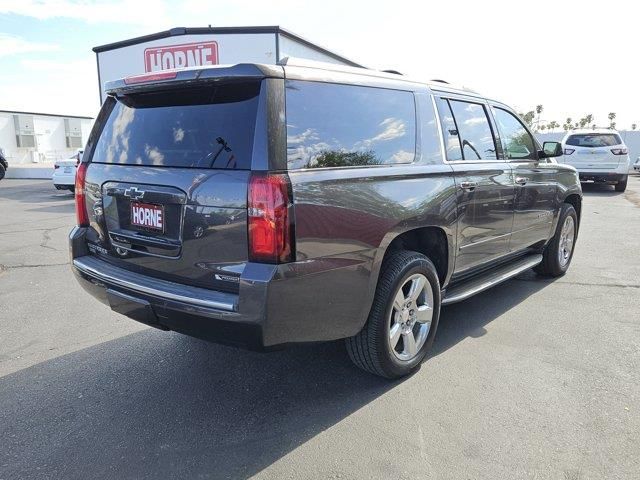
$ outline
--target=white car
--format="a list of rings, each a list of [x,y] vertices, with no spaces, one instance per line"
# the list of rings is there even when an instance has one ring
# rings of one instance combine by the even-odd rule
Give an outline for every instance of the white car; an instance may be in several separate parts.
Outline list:
[[[54,172],[51,178],[56,189],[61,190],[68,190],[74,193],[75,187],[75,181],[76,169],[82,157],[83,150],[79,150],[67,160],[59,160],[54,163]]]
[[[562,141],[564,155],[558,161],[572,166],[577,169],[581,181],[591,181],[603,183],[615,184],[616,191],[622,192],[626,190],[630,161],[628,150],[617,131],[609,129],[577,129],[567,133]]]

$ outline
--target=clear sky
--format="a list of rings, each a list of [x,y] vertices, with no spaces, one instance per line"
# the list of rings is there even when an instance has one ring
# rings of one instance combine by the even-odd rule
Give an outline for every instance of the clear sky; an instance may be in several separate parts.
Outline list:
[[[445,2],[297,0],[248,1],[192,0],[175,1],[0,0],[0,109],[95,115],[99,106],[94,46],[168,29],[172,27],[278,25],[367,66],[383,69],[393,68],[420,79],[443,79],[462,84],[509,104],[520,111],[531,110],[538,104],[544,105],[543,120],[564,122],[568,115],[575,120],[588,113],[594,113],[597,125],[608,125],[608,112],[617,112],[617,128],[624,129],[640,121],[640,67],[640,27],[635,2],[612,0],[606,2],[547,0],[529,2],[482,0],[461,0]]]

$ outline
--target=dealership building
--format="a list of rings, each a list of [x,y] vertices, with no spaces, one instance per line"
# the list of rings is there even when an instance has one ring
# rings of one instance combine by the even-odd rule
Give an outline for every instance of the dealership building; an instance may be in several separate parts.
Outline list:
[[[68,158],[84,145],[88,137],[93,119],[89,117],[59,114],[0,110],[0,148],[11,166],[19,165],[52,162],[59,159]]]
[[[96,47],[92,50],[96,53],[100,94],[100,101],[104,100],[104,82],[129,76],[176,68],[206,65],[248,63],[275,64],[287,57],[296,57],[357,67],[362,67],[357,63],[277,26],[263,27],[226,27],[178,28]]]

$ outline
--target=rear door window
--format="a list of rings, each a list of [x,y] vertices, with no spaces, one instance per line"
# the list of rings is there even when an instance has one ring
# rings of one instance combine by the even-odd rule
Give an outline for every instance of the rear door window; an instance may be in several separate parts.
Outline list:
[[[621,138],[616,134],[575,134],[568,137],[565,143],[568,145],[574,146],[594,148],[614,146],[622,144]]]
[[[462,151],[462,155],[465,160],[479,160],[488,159],[493,160],[497,159],[497,153],[494,139],[484,105],[476,103],[456,100],[449,100],[450,106],[454,116],[460,139],[460,144]]]
[[[448,161],[456,161],[463,160],[462,152],[458,130],[448,101],[442,98],[438,98],[438,107],[443,133],[446,155]]]
[[[93,162],[100,163],[165,167],[243,169],[250,169],[260,89],[260,82],[251,82],[183,89],[170,91],[139,93],[111,99],[112,109],[103,127],[92,157]]]
[[[286,80],[287,146],[288,169],[335,167],[343,167],[411,163],[415,160],[416,144],[416,119],[414,94],[408,91],[317,82]]]

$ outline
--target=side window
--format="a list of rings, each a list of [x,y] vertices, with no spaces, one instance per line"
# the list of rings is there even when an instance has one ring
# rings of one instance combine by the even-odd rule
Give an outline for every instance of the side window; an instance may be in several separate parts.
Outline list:
[[[514,115],[507,111],[500,108],[493,108],[494,115],[498,128],[504,151],[508,159],[537,159],[535,143],[532,137],[523,125]]]
[[[438,98],[438,108],[443,134],[447,160],[452,161],[462,160],[463,159],[460,141],[456,124],[448,102],[446,99]]]
[[[304,81],[286,81],[287,164],[289,169],[358,166],[413,163],[416,151],[416,110],[413,92],[377,88]]]
[[[486,112],[485,107],[481,104],[455,100],[450,100],[451,110],[453,113],[459,134],[463,157],[466,160],[497,159],[497,155],[495,143],[493,135]]]

